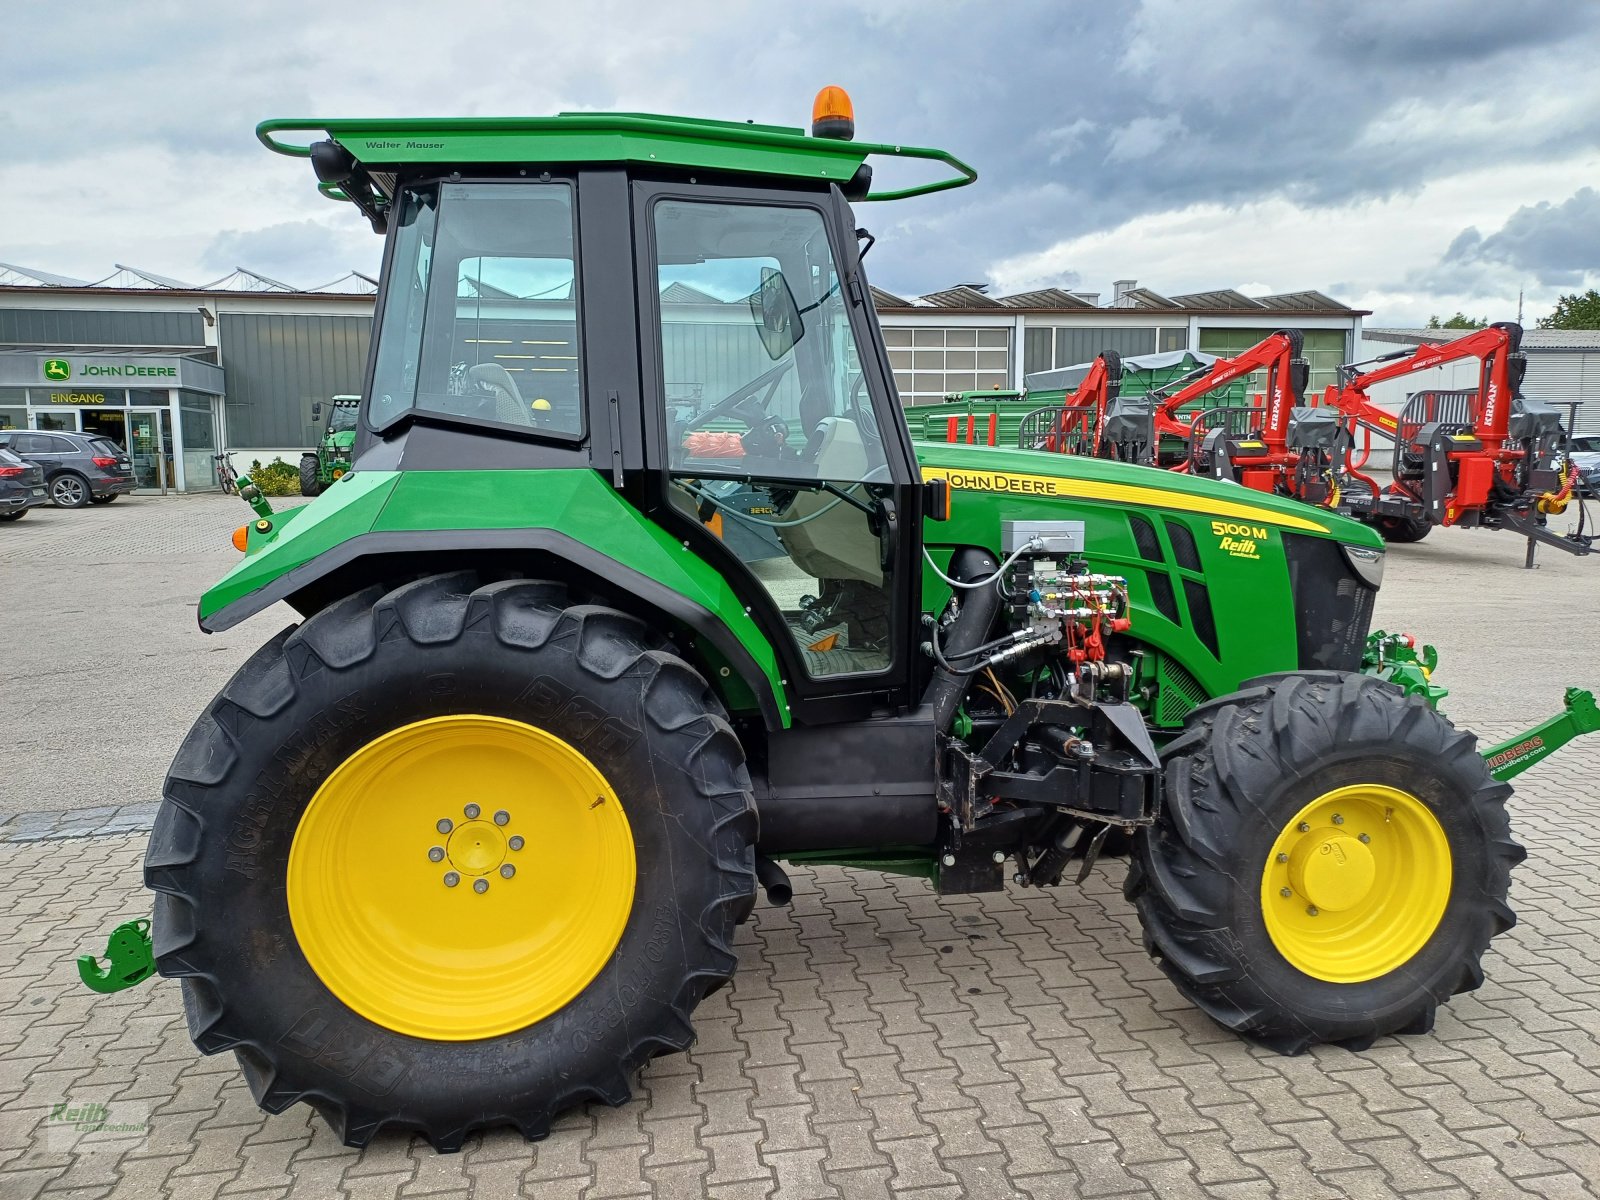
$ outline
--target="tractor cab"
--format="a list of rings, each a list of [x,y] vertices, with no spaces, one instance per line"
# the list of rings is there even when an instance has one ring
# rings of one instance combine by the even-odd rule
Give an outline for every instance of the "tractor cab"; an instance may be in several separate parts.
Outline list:
[[[722,574],[776,653],[793,707],[862,713],[883,704],[910,706],[920,570],[920,476],[860,267],[862,240],[847,198],[871,201],[871,154],[935,160],[956,174],[894,194],[918,194],[969,181],[973,172],[943,152],[871,145],[784,128],[645,116],[568,115],[523,121],[320,122],[327,139],[296,149],[277,137],[305,123],[268,121],[261,134],[272,148],[309,155],[326,190],[353,201],[389,234],[387,260],[354,458],[355,470],[436,470],[480,465],[510,470],[599,469],[639,508]],[[825,112],[817,128],[846,129]],[[525,161],[561,164],[529,171]]]

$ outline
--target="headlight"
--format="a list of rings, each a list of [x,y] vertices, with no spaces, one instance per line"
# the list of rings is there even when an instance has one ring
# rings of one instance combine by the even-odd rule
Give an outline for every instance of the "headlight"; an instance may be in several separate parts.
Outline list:
[[[1380,588],[1384,573],[1386,556],[1384,551],[1370,548],[1341,543],[1341,548],[1350,567],[1370,588]]]

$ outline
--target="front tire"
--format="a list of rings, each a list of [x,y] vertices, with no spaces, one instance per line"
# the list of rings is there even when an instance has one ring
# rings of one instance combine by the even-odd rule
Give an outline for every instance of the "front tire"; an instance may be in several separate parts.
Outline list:
[[[318,459],[313,455],[304,455],[300,461],[299,468],[299,483],[301,495],[307,497],[316,497],[322,492],[322,486],[319,479]]]
[[[1482,982],[1481,960],[1492,938],[1516,923],[1507,901],[1510,870],[1525,854],[1511,838],[1504,802],[1512,789],[1491,779],[1470,734],[1458,732],[1423,701],[1371,676],[1285,676],[1209,703],[1191,713],[1189,729],[1166,750],[1164,810],[1155,828],[1141,832],[1126,887],[1144,927],[1146,947],[1183,994],[1223,1026],[1290,1055],[1322,1042],[1362,1049],[1382,1035],[1428,1031],[1439,1003]]]
[[[638,621],[609,608],[573,602],[559,585],[447,575],[349,597],[277,636],[252,657],[202,715],[175,757],[145,863],[146,884],[156,892],[153,939],[160,972],[182,978],[191,1036],[204,1053],[234,1049],[257,1102],[271,1112],[312,1101],[348,1145],[363,1145],[384,1126],[420,1131],[438,1150],[456,1150],[470,1131],[506,1123],[539,1138],[560,1111],[592,1098],[615,1106],[629,1099],[632,1073],[651,1057],[690,1045],[692,1009],[734,971],[731,934],[754,900],[754,805],[740,745],[707,683]]]

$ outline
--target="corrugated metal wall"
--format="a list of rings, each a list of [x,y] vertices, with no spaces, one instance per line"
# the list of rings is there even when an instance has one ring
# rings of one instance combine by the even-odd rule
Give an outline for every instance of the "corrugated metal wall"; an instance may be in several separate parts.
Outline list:
[[[163,312],[33,309],[0,309],[0,344],[37,345],[47,349],[72,346],[109,346],[202,347],[204,343],[202,319],[198,312]]]
[[[778,365],[766,353],[753,325],[676,321],[670,308],[666,310],[663,330],[667,401],[685,401],[702,410]],[[797,420],[799,395],[795,372],[791,370],[780,383],[769,411],[789,421]]]
[[[1530,348],[1527,353],[1528,370],[1521,390],[1528,398],[1559,405],[1576,402],[1582,405],[1577,411],[1573,434],[1600,434],[1600,352]]]
[[[1057,367],[1070,366],[1093,361],[1102,351],[1113,350],[1125,357],[1155,353],[1157,349],[1157,333],[1155,327],[1115,328],[1063,328],[1055,329],[1055,363]],[[1182,343],[1166,348],[1179,349],[1186,348]]]
[[[360,393],[372,326],[371,317],[241,314],[224,314],[220,318],[220,350],[226,374],[228,443],[235,448],[311,446],[316,438],[311,416],[311,404],[338,394]]]

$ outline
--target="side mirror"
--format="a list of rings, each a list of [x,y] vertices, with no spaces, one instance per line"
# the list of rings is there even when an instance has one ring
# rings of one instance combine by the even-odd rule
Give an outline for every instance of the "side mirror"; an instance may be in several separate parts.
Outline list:
[[[804,327],[799,307],[781,270],[768,267],[762,269],[760,288],[748,298],[758,334],[770,359],[778,360],[788,353],[804,334]]]
[[[313,422],[321,422],[323,407],[321,402],[314,402],[312,406],[311,414]]]

